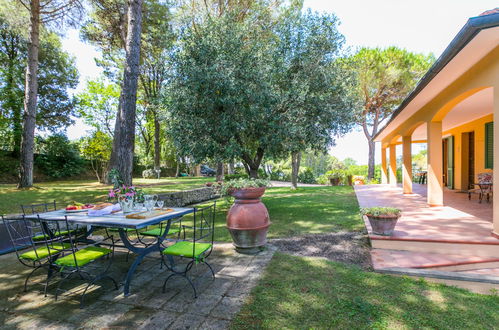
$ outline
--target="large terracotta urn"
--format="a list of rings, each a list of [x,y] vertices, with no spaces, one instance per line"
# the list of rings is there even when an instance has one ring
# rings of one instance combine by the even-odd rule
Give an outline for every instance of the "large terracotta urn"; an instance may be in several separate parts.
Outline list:
[[[234,244],[237,252],[248,254],[254,254],[260,252],[266,244],[266,238],[268,229],[270,225],[269,215],[267,209],[260,199],[265,191],[266,187],[256,187],[252,188],[246,188],[234,190],[231,193],[235,200],[227,215],[227,227],[233,239]]]

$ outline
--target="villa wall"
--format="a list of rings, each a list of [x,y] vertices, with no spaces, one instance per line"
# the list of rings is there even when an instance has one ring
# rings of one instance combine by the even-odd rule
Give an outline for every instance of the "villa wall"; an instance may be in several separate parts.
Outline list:
[[[459,190],[462,189],[466,191],[467,187],[463,186],[462,179],[463,160],[465,161],[462,156],[462,133],[470,132],[474,131],[474,140],[475,160],[474,164],[475,170],[475,182],[477,182],[477,173],[492,172],[492,169],[485,169],[485,124],[489,122],[493,121],[493,115],[491,114],[481,118],[443,132],[443,137],[454,136],[454,187]],[[490,109],[491,113],[492,109]]]

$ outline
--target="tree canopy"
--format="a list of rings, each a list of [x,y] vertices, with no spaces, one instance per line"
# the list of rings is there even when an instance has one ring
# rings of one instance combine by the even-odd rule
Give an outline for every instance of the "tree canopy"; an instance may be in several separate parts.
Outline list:
[[[393,112],[401,103],[434,61],[434,56],[414,53],[395,47],[389,47],[385,49],[375,48],[363,48],[343,62],[356,74],[357,82],[351,92],[357,99],[357,118],[369,143],[369,170],[368,175],[371,180],[374,176],[374,143],[373,138],[379,130],[379,125],[391,116]]]
[[[77,86],[79,77],[75,62],[75,58],[63,50],[59,35],[45,31],[41,36],[39,55],[38,82],[38,100],[36,116],[36,125],[39,130],[58,131],[73,123],[72,116],[74,112],[75,99],[68,93],[68,90]],[[2,135],[10,141],[8,148],[12,150],[17,157],[21,143],[22,125],[23,97],[25,90],[24,77],[27,58],[27,40],[21,29],[15,26],[0,13],[0,108],[3,115],[2,119],[5,130]]]
[[[264,155],[271,157],[282,157],[295,150],[303,150],[308,147],[323,150],[334,142],[334,135],[344,133],[353,122],[352,113],[349,109],[346,88],[347,79],[338,75],[341,68],[334,63],[340,54],[343,38],[336,29],[337,21],[333,15],[321,15],[310,13],[301,14],[300,10],[286,11],[281,8],[282,16],[279,22],[270,26],[253,24],[251,19],[240,21],[230,13],[215,17],[210,16],[205,21],[183,31],[177,52],[173,58],[175,73],[168,95],[171,99],[171,119],[170,132],[177,148],[182,154],[192,156],[199,162],[208,158],[218,160],[241,159],[250,175],[255,177]]]

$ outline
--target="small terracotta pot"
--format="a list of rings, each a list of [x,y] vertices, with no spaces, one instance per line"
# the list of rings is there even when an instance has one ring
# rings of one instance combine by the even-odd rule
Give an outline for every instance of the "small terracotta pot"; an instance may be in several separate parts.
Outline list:
[[[264,194],[266,187],[259,187],[257,188],[234,189],[229,193],[237,199],[229,210],[227,217],[227,227],[233,239],[235,247],[238,252],[251,254],[259,252],[266,243],[267,230],[270,225],[269,214],[264,204],[260,201],[260,197]]]
[[[372,232],[377,235],[390,236],[392,235],[397,222],[400,216],[395,216],[391,217],[387,216],[376,216],[366,215],[371,225]]]
[[[330,178],[330,182],[332,186],[338,186],[339,184],[340,179],[338,178]]]

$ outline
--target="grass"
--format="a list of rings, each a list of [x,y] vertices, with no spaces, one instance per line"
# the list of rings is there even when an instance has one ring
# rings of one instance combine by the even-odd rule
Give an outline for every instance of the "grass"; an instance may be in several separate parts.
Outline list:
[[[364,271],[359,268],[316,258],[296,257],[280,253],[276,253],[264,273],[263,277],[253,290],[245,305],[232,323],[232,329],[332,329],[420,329],[494,329],[499,323],[499,296],[474,294],[466,290],[404,277],[397,277]]]
[[[66,180],[68,181],[60,181],[37,183],[33,188],[27,189],[17,189],[15,184],[0,184],[0,214],[20,213],[20,205],[24,205],[48,202],[55,200],[60,208],[74,201],[87,203],[102,202],[107,200],[107,193],[112,186],[101,184],[95,181],[86,180],[82,181]],[[146,193],[157,193],[195,188],[204,186],[204,182],[213,181],[213,178],[186,177],[187,178],[180,178],[144,179],[134,179],[134,184],[143,188]]]
[[[268,188],[262,200],[268,208],[272,224],[268,233],[268,238],[287,237],[308,233],[321,233],[325,232],[363,230],[363,225],[358,214],[358,205],[352,187],[301,187],[295,190],[288,188]],[[91,181],[57,181],[37,184],[35,188],[19,190],[12,184],[0,184],[0,214],[19,213],[21,204],[30,204],[47,202],[55,200],[61,208],[75,200],[81,202],[97,202],[106,200],[107,193],[111,186]],[[185,177],[187,178],[134,179],[134,184],[143,188],[146,193],[157,193],[190,189],[203,186],[207,181],[213,181],[213,178],[201,178]],[[222,198],[217,204],[216,225],[216,241],[231,241],[230,236],[225,226],[227,212],[231,203]]]

